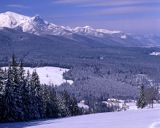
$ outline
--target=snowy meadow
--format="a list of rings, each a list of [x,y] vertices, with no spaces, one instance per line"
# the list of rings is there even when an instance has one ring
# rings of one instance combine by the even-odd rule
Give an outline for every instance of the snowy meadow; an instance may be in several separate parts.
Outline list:
[[[133,110],[122,112],[105,113],[97,114],[93,114],[80,116],[67,118],[51,120],[36,121],[23,123],[4,124],[0,124],[0,128],[160,128],[160,110],[158,105],[157,108],[151,109],[137,110]]]

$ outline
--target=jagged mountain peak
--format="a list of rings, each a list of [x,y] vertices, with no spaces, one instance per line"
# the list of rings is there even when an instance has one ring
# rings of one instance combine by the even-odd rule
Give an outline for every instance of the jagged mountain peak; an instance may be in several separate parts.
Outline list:
[[[43,20],[39,15],[37,15],[33,17],[30,18],[34,21],[32,22],[36,22],[40,24],[48,24],[48,22]]]
[[[31,33],[39,35],[41,34],[58,35],[66,35],[68,34],[65,29],[60,26],[54,25],[56,24],[49,23],[41,18],[41,17],[37,15],[33,17],[30,17],[19,14],[13,12],[7,11],[9,12],[1,13],[0,14],[0,26],[1,28],[5,27],[12,28],[14,29],[18,27],[19,29],[20,27],[22,31],[25,32]]]

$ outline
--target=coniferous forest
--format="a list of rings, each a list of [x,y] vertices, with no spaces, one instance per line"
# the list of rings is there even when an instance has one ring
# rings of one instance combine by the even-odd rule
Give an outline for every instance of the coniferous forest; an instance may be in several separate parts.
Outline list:
[[[8,68],[0,69],[0,122],[5,122],[26,121],[38,119],[58,118],[79,115],[93,113],[109,112],[114,111],[120,110],[119,106],[115,107],[116,106],[107,106],[102,102],[109,98],[108,94],[103,93],[104,95],[98,99],[99,95],[90,95],[84,94],[84,98],[80,98],[80,94],[74,90],[72,86],[68,85],[68,83],[65,83],[58,87],[54,86],[47,85],[41,84],[39,78],[38,74],[35,69],[33,72],[25,71],[23,67],[23,63],[17,61],[14,55],[13,55],[10,63]],[[139,97],[137,97],[137,108],[143,108],[150,104],[153,108],[153,101],[159,99],[158,91],[156,87],[146,87],[142,86],[140,89]],[[78,103],[83,99],[85,99],[85,103],[89,106],[89,109],[87,110],[78,107]],[[67,73],[67,72],[63,74],[65,78]],[[75,91],[75,94],[71,92]],[[100,87],[99,85],[96,89]],[[77,87],[76,84],[74,87]]]
[[[37,119],[66,117],[69,116],[77,115],[81,114],[81,110],[78,108],[76,99],[68,94],[66,91],[58,92],[55,91],[54,87],[46,85],[41,85],[39,79],[39,77],[36,71],[34,71],[31,73],[28,71],[26,74],[23,68],[23,63],[17,63],[16,60],[15,56],[13,54],[11,63],[9,67],[9,68],[4,70],[0,69],[0,122],[8,122],[21,121],[25,121]]]

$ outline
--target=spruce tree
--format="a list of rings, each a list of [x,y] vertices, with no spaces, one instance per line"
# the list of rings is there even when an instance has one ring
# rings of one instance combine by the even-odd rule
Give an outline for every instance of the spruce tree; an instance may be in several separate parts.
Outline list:
[[[4,99],[5,85],[5,74],[1,68],[0,70],[0,122],[3,121],[4,121],[5,105],[4,107]]]
[[[41,89],[39,77],[36,71],[37,70],[33,71],[33,72],[31,76],[30,85],[31,83],[31,88],[30,92],[31,90],[32,103],[31,103],[32,105],[31,110],[33,114],[33,118],[39,118],[43,117],[43,113],[41,112],[43,112],[42,108],[43,110],[43,105],[41,95],[40,96]]]
[[[72,96],[70,99],[70,104],[69,108],[71,113],[71,116],[79,115],[83,113],[81,112],[79,106],[78,108],[78,104],[76,98]]]
[[[42,93],[43,103],[43,107],[44,113],[46,118],[56,118],[58,117],[58,113],[57,98],[56,93],[53,87],[52,86],[44,85],[43,86]]]
[[[59,93],[57,96],[58,102],[57,101],[58,109],[58,116],[60,117],[64,117],[71,116],[70,110],[69,109],[66,105],[66,101],[64,97],[63,93]]]
[[[147,104],[147,103],[144,90],[144,86],[142,85],[140,89],[140,96],[137,102],[137,107],[139,108],[143,108],[148,105]]]
[[[70,116],[79,115],[80,113],[80,109],[78,107],[76,99],[72,96],[72,97],[69,95],[67,91],[64,91],[62,94],[62,98],[64,101],[65,108],[66,112],[66,116]]]
[[[21,86],[21,93],[23,104],[22,108],[23,110],[24,116],[24,120],[29,120],[30,118],[29,114],[27,114],[31,111],[29,111],[31,103],[30,105],[30,102],[31,98],[29,94],[29,85],[28,83],[29,79],[27,78],[29,74],[28,73],[26,77],[25,75],[25,71],[23,67],[23,63],[21,62],[20,62],[18,70],[19,82],[19,83]]]
[[[5,117],[6,115],[6,120],[11,121],[16,121],[14,120],[20,121],[24,120],[23,106],[22,95],[22,84],[21,86],[18,72],[18,64],[17,64],[15,56],[13,54],[12,59],[12,61],[10,66],[9,67],[8,72],[8,76],[5,88],[5,106],[7,110],[6,113]]]

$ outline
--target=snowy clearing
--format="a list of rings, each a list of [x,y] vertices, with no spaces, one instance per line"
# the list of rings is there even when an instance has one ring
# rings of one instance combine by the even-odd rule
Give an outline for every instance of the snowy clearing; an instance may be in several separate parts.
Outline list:
[[[16,123],[4,124],[0,124],[0,128],[160,128],[160,108],[154,108],[154,109],[134,110],[127,111],[123,112],[103,113],[99,114],[95,114],[80,116],[67,118],[51,120],[41,121],[30,122],[22,123]]]
[[[31,74],[35,69],[38,74],[40,79],[41,84],[54,85],[60,85],[65,82],[67,82],[71,84],[74,82],[71,80],[67,80],[63,79],[63,73],[67,71],[69,71],[69,69],[56,67],[38,67],[34,68],[28,67],[24,67],[24,68],[27,73],[28,69]],[[3,67],[4,70],[6,67]]]

